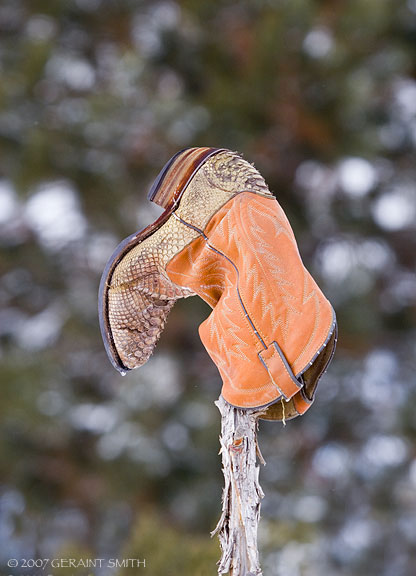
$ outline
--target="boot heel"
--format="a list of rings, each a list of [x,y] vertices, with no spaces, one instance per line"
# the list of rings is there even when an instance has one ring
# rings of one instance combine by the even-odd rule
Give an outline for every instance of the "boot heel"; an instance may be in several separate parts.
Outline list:
[[[148,194],[148,199],[172,213],[178,205],[181,197],[192,178],[201,165],[210,157],[215,154],[225,149],[204,147],[206,148],[190,148],[182,150],[175,155],[168,161],[159,174],[153,184]]]

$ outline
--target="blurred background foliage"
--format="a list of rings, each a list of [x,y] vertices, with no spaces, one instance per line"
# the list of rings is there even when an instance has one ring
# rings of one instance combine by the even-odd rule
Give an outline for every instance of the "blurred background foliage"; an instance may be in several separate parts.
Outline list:
[[[151,222],[160,211],[146,201],[147,189],[165,162],[179,149],[200,144],[236,149],[259,168],[291,220],[305,262],[335,306],[340,328],[338,351],[327,375],[323,378],[313,410],[284,427],[262,421],[259,434],[267,466],[260,471],[265,496],[259,537],[264,573],[270,576],[353,576],[412,576],[416,565],[416,380],[415,373],[416,257],[416,0],[257,0],[237,2],[98,0],[2,0],[0,4],[0,415],[0,560],[6,574],[21,574],[4,566],[8,558],[53,557],[145,557],[147,574],[213,574],[219,546],[208,538],[219,516],[222,481],[218,451],[219,415],[213,403],[220,391],[220,379],[197,337],[197,326],[210,311],[197,298],[176,304],[156,353],[147,365],[121,379],[107,361],[99,332],[96,309],[99,277],[107,259],[120,239]]]

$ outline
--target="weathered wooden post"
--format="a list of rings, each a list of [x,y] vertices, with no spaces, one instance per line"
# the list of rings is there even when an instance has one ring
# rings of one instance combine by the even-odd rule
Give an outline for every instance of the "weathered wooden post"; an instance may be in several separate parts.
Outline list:
[[[218,533],[222,554],[218,567],[218,574],[230,573],[235,576],[261,575],[257,539],[257,532],[260,519],[260,512],[261,500],[264,495],[259,482],[259,468],[257,464],[257,458],[264,463],[257,441],[257,434],[258,418],[264,411],[255,409],[243,410],[232,407],[220,396],[216,404],[221,414],[221,434],[220,439],[223,471],[225,483],[223,491],[222,513],[216,529],[212,532],[212,536]]]
[[[166,210],[153,224],[124,240],[116,249],[104,270],[99,291],[99,313],[102,336],[110,361],[120,373],[139,367],[148,360],[164,327],[169,312],[177,298],[199,295],[211,306],[212,312],[199,328],[201,340],[218,369],[223,383],[218,405],[221,415],[221,450],[225,480],[222,515],[217,528],[222,550],[218,573],[230,572],[233,576],[261,575],[257,546],[257,528],[260,516],[260,501],[263,495],[259,484],[256,454],[262,459],[257,445],[256,430],[258,418],[284,421],[304,413],[312,404],[318,380],[331,359],[336,344],[336,321],[333,309],[303,265],[291,227],[282,209],[255,168],[235,153],[218,148],[191,148],[179,152],[165,165],[150,190],[149,199]]]

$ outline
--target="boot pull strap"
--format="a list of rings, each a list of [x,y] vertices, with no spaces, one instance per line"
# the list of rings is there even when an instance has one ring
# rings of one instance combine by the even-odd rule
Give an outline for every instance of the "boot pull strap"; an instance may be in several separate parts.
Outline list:
[[[272,381],[286,401],[293,397],[303,386],[303,382],[299,381],[295,376],[283,352],[277,343],[274,340],[268,347],[268,348],[258,353],[258,357],[268,372]]]

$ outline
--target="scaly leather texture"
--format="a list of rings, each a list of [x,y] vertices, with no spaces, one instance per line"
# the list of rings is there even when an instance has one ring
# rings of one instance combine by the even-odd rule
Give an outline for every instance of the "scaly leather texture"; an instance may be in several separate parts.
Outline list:
[[[110,358],[117,369],[128,370],[140,366],[149,358],[164,327],[168,313],[177,299],[198,294],[214,309],[199,330],[202,342],[218,368],[223,381],[222,396],[232,405],[244,408],[265,407],[265,419],[288,419],[304,413],[312,402],[317,382],[332,356],[336,340],[336,322],[332,307],[302,263],[289,222],[258,171],[235,153],[223,150],[209,154],[210,149],[191,149],[179,154],[174,164],[163,171],[156,195],[169,207],[150,231],[134,235],[121,244],[107,266],[100,289],[103,336]],[[204,159],[184,182],[180,173],[190,172],[188,158],[198,156],[199,150],[203,151]]]
[[[150,227],[122,242],[111,257],[103,274],[100,289],[100,319],[104,342],[113,365],[122,372],[139,367],[148,360],[164,328],[168,314],[177,299],[196,294],[188,288],[179,287],[171,282],[166,273],[166,264],[200,233],[181,223],[180,218],[191,218],[197,226],[204,227],[212,216],[231,198],[241,190],[251,190],[271,196],[263,179],[255,168],[236,154],[229,151],[222,151],[207,159],[195,173],[189,185],[180,196],[178,188],[185,185],[180,177],[181,165],[172,165],[160,192],[169,205],[169,190],[172,197],[182,198],[174,213],[171,208],[159,219],[163,224]],[[185,157],[185,172],[188,167],[188,156],[194,157],[201,150],[205,154],[209,149],[190,149],[183,152],[180,156]]]

